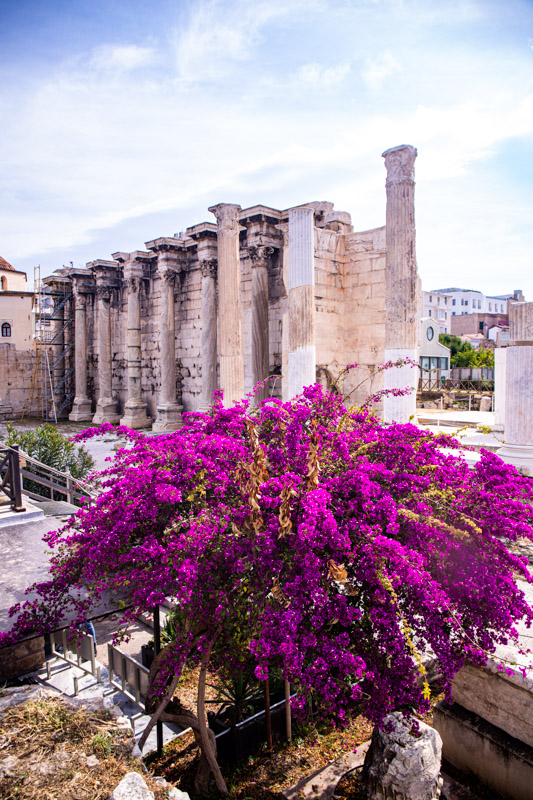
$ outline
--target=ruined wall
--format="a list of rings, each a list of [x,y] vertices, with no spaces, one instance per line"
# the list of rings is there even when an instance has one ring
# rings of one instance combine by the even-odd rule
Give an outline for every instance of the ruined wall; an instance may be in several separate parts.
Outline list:
[[[8,420],[20,415],[25,407],[29,396],[35,365],[35,350],[17,350],[14,344],[0,342],[0,418]],[[34,385],[34,393],[35,399],[31,407],[26,408],[27,415],[38,413],[37,402],[40,373],[35,376]]]

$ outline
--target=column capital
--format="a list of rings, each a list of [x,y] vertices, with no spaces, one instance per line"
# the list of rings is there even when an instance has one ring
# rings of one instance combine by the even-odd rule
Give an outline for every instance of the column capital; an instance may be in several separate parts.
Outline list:
[[[275,253],[276,248],[269,246],[261,246],[251,245],[247,248],[252,267],[267,266]]]
[[[73,295],[76,309],[85,310],[87,304],[88,298],[88,294],[81,292],[80,287],[74,284],[73,287]]]
[[[125,277],[125,281],[127,289],[128,294],[139,294],[141,290],[142,284],[142,277],[130,275]]]
[[[203,259],[200,263],[202,277],[211,277],[216,278],[218,263],[217,259]]]
[[[233,204],[221,203],[208,208],[209,212],[213,213],[217,220],[217,224],[219,228],[234,229],[239,230],[240,225],[239,220],[239,214],[242,210],[241,205]]]
[[[387,184],[408,181],[414,181],[414,163],[417,156],[417,149],[410,145],[402,145],[390,148],[382,153],[382,156],[385,160],[385,167],[387,171]]]
[[[110,302],[112,298],[113,291],[113,287],[103,284],[99,284],[96,288],[96,295],[99,300],[106,302]]]

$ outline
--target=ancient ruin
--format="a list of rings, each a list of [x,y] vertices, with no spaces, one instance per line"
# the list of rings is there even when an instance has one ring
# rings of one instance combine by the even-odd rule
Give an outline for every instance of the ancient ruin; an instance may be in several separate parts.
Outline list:
[[[207,409],[216,389],[223,389],[225,405],[241,399],[261,381],[272,378],[256,395],[260,399],[269,393],[287,400],[316,380],[330,388],[346,364],[359,364],[344,380],[343,390],[354,403],[383,388],[383,374],[374,372],[384,361],[407,357],[417,361],[420,289],[416,266],[414,210],[414,147],[404,145],[385,151],[387,211],[385,227],[354,233],[350,215],[328,202],[313,202],[282,211],[260,205],[244,209],[234,204],[220,203],[210,209],[217,221],[192,225],[183,233],[146,242],[146,250],[113,253],[112,260],[93,260],[83,268],[62,268],[44,282],[69,281],[75,310],[72,356],[75,390],[70,420],[119,423],[132,427],[170,430],[179,426],[182,412]],[[382,409],[385,420],[406,422],[415,411],[415,393],[401,397],[385,397]],[[386,373],[387,388],[415,386],[418,371],[402,366]]]

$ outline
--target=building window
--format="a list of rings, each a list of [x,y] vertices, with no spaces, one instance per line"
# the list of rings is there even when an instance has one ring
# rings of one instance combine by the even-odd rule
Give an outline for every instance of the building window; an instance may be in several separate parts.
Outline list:
[[[11,326],[8,322],[4,322],[1,327],[1,331],[2,337],[11,337]]]
[[[447,370],[448,368],[448,358],[446,357],[440,357],[440,369],[443,370]]]
[[[452,305],[455,306],[456,304],[456,299],[454,298],[452,298]]]
[[[431,341],[434,337],[434,331],[433,327],[429,326],[427,329],[426,334],[428,340]]]
[[[430,308],[429,310],[429,317],[433,316],[432,315],[432,312]]]
[[[429,303],[432,303],[432,295],[430,295],[429,298]]]
[[[7,279],[5,276],[1,276],[1,289],[2,291],[6,291],[7,289]]]
[[[489,303],[489,312],[493,311],[492,310],[492,303]]]

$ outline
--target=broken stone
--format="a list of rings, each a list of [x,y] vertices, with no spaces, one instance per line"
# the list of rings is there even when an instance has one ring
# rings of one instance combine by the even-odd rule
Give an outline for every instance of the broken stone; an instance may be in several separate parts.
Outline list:
[[[130,772],[121,781],[110,796],[109,800],[154,800],[154,793],[150,791],[146,783],[140,774],[136,772]]]
[[[366,756],[362,773],[362,782],[370,799],[374,800],[435,800],[439,797],[442,784],[440,772],[442,741],[438,732],[421,721],[417,722],[419,732],[413,733],[413,720],[404,718],[401,713],[395,712],[386,718],[381,729],[374,729],[371,745]]]
[[[86,763],[87,767],[94,767],[98,765],[100,763],[98,758],[94,755],[90,756],[86,758]]]

